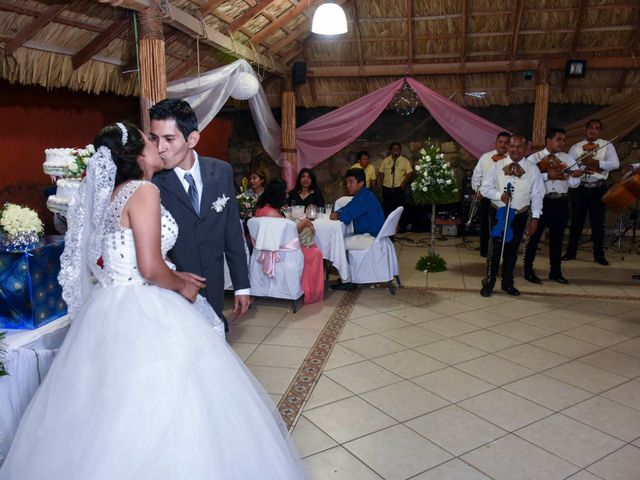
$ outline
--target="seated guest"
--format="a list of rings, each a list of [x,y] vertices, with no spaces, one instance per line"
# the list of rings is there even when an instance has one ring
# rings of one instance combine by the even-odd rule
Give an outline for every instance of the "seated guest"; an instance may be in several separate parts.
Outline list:
[[[301,287],[304,293],[304,303],[308,304],[323,300],[324,288],[323,257],[314,240],[315,230],[313,224],[307,217],[303,219],[291,219],[296,221],[299,239],[304,258],[304,264],[301,283]],[[285,205],[286,191],[286,183],[281,179],[274,179],[267,183],[262,194],[257,200],[255,217],[273,217],[280,218],[284,217],[280,209]]]
[[[249,187],[246,193],[256,199],[263,193],[265,185],[269,181],[267,171],[263,167],[258,165],[251,169],[249,177]]]
[[[345,238],[345,246],[346,250],[365,249],[369,247],[381,229],[385,220],[382,207],[376,196],[365,185],[365,173],[363,169],[352,168],[345,173],[347,193],[353,197],[349,203],[331,214],[331,220],[339,220],[346,224],[353,223],[354,234]],[[343,290],[352,290],[356,288],[352,283],[341,283],[331,286],[332,289]]]
[[[353,164],[351,168],[359,168],[365,170],[366,187],[374,192],[377,190],[377,173],[376,169],[374,165],[370,163],[369,152],[365,151],[359,151],[357,158],[357,162]]]
[[[298,175],[295,187],[289,193],[286,203],[291,206],[296,205],[302,205],[306,207],[312,204],[316,206],[323,207],[326,205],[321,191],[317,184],[315,175],[309,168],[302,168]]]

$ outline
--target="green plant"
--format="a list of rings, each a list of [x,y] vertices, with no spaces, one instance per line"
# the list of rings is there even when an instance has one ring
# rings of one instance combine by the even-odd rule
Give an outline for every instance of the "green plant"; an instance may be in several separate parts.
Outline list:
[[[416,270],[435,273],[447,270],[446,261],[440,255],[436,254],[431,254],[429,255],[420,257],[416,265]]]

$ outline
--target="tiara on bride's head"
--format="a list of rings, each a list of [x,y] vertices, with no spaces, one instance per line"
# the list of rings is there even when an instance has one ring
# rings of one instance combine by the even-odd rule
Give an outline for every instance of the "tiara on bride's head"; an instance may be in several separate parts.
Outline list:
[[[121,141],[123,146],[127,143],[128,139],[128,132],[124,124],[120,122],[117,122],[116,125],[121,129],[122,133]]]

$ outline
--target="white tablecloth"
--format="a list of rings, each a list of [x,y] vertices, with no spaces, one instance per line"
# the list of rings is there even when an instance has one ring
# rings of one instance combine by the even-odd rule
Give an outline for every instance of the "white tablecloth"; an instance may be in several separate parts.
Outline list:
[[[313,221],[316,233],[315,238],[316,244],[323,254],[323,258],[331,261],[334,266],[338,271],[343,282],[350,282],[350,274],[345,247],[344,238],[347,229],[346,225],[339,221],[330,220],[327,216]]]
[[[0,458],[4,458],[7,454],[21,417],[45,375],[48,371],[58,349],[63,341],[69,326],[69,317],[66,315],[35,330],[8,330],[5,339],[7,346],[7,352],[5,363],[9,376],[0,377]]]

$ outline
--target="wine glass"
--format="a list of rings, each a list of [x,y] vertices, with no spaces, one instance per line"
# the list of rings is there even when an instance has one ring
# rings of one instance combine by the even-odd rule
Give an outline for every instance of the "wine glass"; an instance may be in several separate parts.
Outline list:
[[[317,216],[317,207],[314,205],[312,204],[308,206],[306,212],[307,217],[311,220],[315,220]]]

